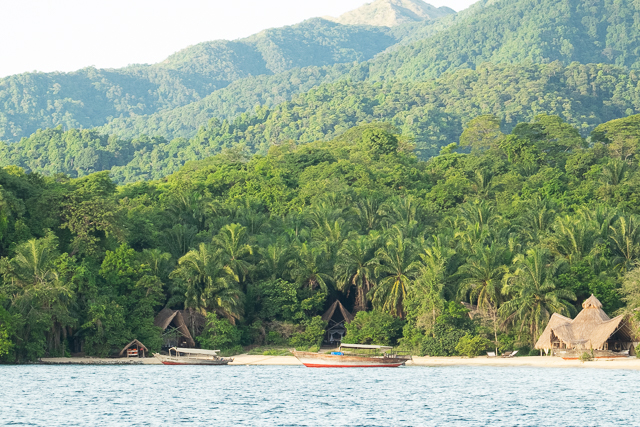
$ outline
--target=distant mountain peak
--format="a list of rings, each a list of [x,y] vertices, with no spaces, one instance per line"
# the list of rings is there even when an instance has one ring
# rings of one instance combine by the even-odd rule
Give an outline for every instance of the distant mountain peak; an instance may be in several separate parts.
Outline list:
[[[345,25],[366,25],[391,27],[406,23],[436,19],[457,12],[447,7],[435,7],[421,0],[375,0],[374,2],[366,4],[359,8],[346,13],[337,18],[331,17],[323,17],[326,19]]]

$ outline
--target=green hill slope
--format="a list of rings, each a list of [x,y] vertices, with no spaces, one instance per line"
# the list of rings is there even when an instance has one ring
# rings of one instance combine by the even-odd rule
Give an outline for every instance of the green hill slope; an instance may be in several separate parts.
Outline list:
[[[250,76],[279,73],[296,67],[321,66],[368,60],[397,41],[396,37],[385,28],[346,26],[320,19],[313,19],[294,26],[268,30],[243,40],[206,42],[186,49],[171,56],[164,62],[152,65],[138,65],[115,70],[100,70],[89,68],[70,73],[28,73],[0,79],[0,139],[13,141],[29,135],[38,129],[58,126],[88,128],[102,125],[116,118],[149,114],[186,105],[201,99],[215,90],[225,87],[233,81]]]
[[[472,69],[485,62],[502,63],[547,63],[557,60],[567,65],[575,61],[582,63],[608,63],[636,69],[640,67],[640,2],[628,0],[500,0],[475,9],[446,30],[376,58],[371,65],[371,77],[378,79],[398,78],[409,79],[420,79],[434,77],[451,69],[468,68]]]
[[[581,131],[585,137],[600,123],[640,112],[640,73],[609,65],[585,65],[575,64],[565,67],[558,62],[545,65],[484,65],[475,70],[461,70],[438,79],[420,83],[400,82],[375,83],[342,81],[321,86],[270,109],[263,107],[250,114],[243,114],[232,121],[213,119],[191,139],[179,138],[170,141],[160,138],[123,139],[93,131],[64,131],[60,129],[41,131],[17,143],[4,145],[0,150],[0,165],[19,165],[28,170],[51,174],[62,172],[74,176],[82,176],[97,171],[110,169],[119,183],[165,177],[190,160],[204,159],[227,148],[245,147],[252,152],[266,152],[271,146],[292,140],[301,143],[334,138],[355,125],[379,121],[386,122],[400,129],[404,135],[413,137],[419,155],[424,158],[436,155],[443,146],[458,140],[466,122],[480,115],[493,114],[502,119],[505,130],[509,130],[518,122],[528,121],[543,113],[558,115]]]

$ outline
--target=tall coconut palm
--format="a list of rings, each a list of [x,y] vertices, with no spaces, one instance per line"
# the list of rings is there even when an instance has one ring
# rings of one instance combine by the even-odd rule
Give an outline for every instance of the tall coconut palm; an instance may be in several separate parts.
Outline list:
[[[374,272],[376,277],[376,284],[372,291],[371,301],[375,308],[403,318],[405,314],[404,304],[413,280],[419,274],[418,252],[417,248],[412,244],[411,240],[405,238],[399,228],[395,227],[392,235],[382,247],[376,251]]]
[[[336,280],[336,285],[338,289],[344,292],[348,292],[354,286],[356,290],[356,294],[355,311],[365,311],[367,308],[367,302],[366,297],[373,285],[374,274],[373,263],[376,248],[375,241],[367,236],[353,236],[345,241],[338,253],[334,269]]]
[[[185,308],[191,308],[204,314],[208,312],[214,312],[227,318],[233,323],[242,316],[242,294],[238,286],[239,277],[230,266],[224,264],[219,258],[218,253],[202,242],[198,248],[190,251],[178,261],[178,267],[172,272],[171,277],[182,283],[185,289]]]
[[[512,297],[499,308],[499,315],[509,323],[519,324],[521,333],[527,331],[533,345],[537,339],[553,313],[558,313],[567,315],[573,312],[574,308],[570,301],[575,301],[576,297],[571,291],[564,289],[557,289],[554,280],[560,264],[552,261],[549,250],[537,247],[527,251],[526,256],[521,254],[515,257],[514,262],[516,268],[514,272],[506,275],[502,292],[505,297]]]

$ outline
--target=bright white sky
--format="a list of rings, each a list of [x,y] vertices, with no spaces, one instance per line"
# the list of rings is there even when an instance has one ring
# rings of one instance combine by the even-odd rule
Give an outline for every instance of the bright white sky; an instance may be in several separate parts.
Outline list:
[[[71,71],[92,65],[101,68],[115,68],[134,63],[153,63],[161,61],[171,54],[188,46],[209,40],[242,38],[268,28],[295,24],[309,18],[328,15],[337,16],[371,1],[361,0],[112,0],[0,0],[3,20],[0,29],[0,77],[24,72],[39,71]],[[426,0],[435,6],[447,6],[459,12],[477,0]]]

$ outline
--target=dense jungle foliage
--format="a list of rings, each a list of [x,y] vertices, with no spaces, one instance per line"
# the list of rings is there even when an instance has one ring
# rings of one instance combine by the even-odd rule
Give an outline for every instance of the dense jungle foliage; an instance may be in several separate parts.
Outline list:
[[[176,171],[187,161],[204,159],[230,147],[244,146],[252,153],[266,153],[270,146],[294,141],[301,143],[334,138],[353,126],[378,120],[388,122],[399,128],[404,136],[413,138],[418,156],[423,159],[437,155],[442,147],[459,140],[464,124],[478,115],[494,114],[503,120],[504,131],[509,132],[519,122],[532,120],[538,113],[556,114],[579,129],[585,138],[600,123],[640,111],[640,75],[635,71],[627,72],[616,66],[571,64],[567,68],[557,62],[547,65],[514,66],[485,64],[474,71],[462,70],[433,81],[418,83],[394,82],[371,84],[365,82],[343,81],[313,89],[273,108],[259,107],[251,114],[243,114],[233,120],[210,119],[191,139],[179,138],[168,141],[164,138],[143,136],[131,139],[89,131],[53,129],[39,131],[17,143],[0,145],[0,165],[17,165],[27,170],[49,175],[63,173],[77,178],[97,171],[110,170],[117,183],[135,182],[141,179],[158,179]],[[172,121],[163,125],[172,127]]]
[[[498,117],[484,115],[469,122],[457,144],[447,145],[438,156],[423,162],[416,156],[411,140],[389,126],[367,125],[353,128],[333,140],[303,144],[285,143],[270,147],[266,154],[251,155],[237,147],[201,161],[191,162],[164,179],[117,186],[105,171],[74,179],[62,174],[46,176],[9,165],[0,171],[0,256],[0,353],[5,361],[25,361],[44,356],[65,355],[80,348],[87,354],[108,356],[136,337],[153,351],[161,345],[161,331],[153,325],[154,315],[164,307],[193,309],[207,314],[207,326],[197,339],[201,346],[232,349],[253,344],[291,345],[300,348],[316,347],[326,326],[319,316],[336,299],[358,314],[348,328],[347,341],[397,344],[419,355],[476,354],[488,347],[501,349],[530,348],[553,312],[574,315],[581,302],[593,293],[601,300],[608,314],[640,306],[640,209],[640,115],[597,125],[587,142],[575,128],[557,116],[541,115],[503,134]]]

